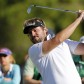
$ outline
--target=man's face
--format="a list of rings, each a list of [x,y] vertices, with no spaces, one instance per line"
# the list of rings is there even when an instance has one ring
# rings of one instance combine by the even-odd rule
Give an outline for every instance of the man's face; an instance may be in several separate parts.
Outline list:
[[[47,30],[46,29],[39,26],[40,27],[36,27],[30,30],[29,29],[28,35],[30,39],[33,43],[36,43],[44,41],[44,40],[46,37]]]

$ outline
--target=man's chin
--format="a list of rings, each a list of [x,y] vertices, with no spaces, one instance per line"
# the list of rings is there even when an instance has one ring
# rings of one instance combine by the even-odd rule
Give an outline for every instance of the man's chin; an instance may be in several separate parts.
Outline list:
[[[33,43],[35,44],[40,42],[34,41]]]
[[[33,41],[34,44],[41,42],[42,41]]]

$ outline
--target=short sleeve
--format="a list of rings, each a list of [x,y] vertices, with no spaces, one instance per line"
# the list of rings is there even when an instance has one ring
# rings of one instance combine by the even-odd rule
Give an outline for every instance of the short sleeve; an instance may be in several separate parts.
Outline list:
[[[24,68],[23,75],[25,76],[29,76],[33,77],[34,73],[34,65],[30,58],[29,57],[26,61]]]
[[[75,41],[68,39],[65,41],[67,43],[69,47],[72,54],[76,54],[74,52],[76,48],[80,42]]]

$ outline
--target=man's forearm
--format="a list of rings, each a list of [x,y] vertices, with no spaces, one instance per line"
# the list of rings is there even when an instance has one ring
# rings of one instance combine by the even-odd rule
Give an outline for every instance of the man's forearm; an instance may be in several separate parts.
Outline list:
[[[63,30],[56,35],[56,40],[58,37],[60,44],[62,42],[71,36],[74,31],[82,20],[82,15],[76,19],[73,23]]]
[[[43,81],[39,80],[29,79],[31,80],[25,80],[24,84],[43,84],[41,82]]]
[[[60,44],[65,40],[69,38],[77,27],[80,23],[82,20],[84,16],[84,12],[82,12],[78,18],[71,24],[69,26],[58,33],[57,33],[55,37],[48,41],[45,41],[43,44],[43,53],[47,53],[53,49]],[[51,44],[53,45],[50,45]]]

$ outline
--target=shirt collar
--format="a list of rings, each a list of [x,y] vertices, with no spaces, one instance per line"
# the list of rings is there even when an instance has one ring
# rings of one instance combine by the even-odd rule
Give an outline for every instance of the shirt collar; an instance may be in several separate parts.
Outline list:
[[[11,74],[9,73],[11,72],[13,68],[13,64],[10,64],[10,68],[7,74]],[[0,67],[0,76],[3,75],[1,69],[1,64]]]

